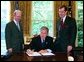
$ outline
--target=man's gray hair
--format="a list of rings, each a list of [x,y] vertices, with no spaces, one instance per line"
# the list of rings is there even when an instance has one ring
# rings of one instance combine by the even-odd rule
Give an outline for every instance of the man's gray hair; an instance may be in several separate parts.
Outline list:
[[[49,30],[46,26],[42,26],[41,29],[42,30],[46,30],[48,34]]]
[[[14,13],[15,14],[19,12],[21,12],[21,10],[15,10]]]

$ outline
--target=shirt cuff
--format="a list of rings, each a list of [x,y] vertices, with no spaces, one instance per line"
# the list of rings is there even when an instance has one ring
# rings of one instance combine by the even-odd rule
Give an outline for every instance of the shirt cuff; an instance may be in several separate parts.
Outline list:
[[[51,49],[47,49],[47,50],[50,54],[52,51]]]

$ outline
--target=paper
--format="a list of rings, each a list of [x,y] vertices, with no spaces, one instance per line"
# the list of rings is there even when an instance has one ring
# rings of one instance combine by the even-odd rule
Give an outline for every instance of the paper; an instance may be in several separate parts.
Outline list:
[[[54,54],[49,52],[47,53],[42,53],[40,54],[44,56],[47,55],[56,55]]]
[[[33,52],[32,54],[28,54],[27,52],[25,53],[29,56],[41,56],[41,54],[37,52]]]

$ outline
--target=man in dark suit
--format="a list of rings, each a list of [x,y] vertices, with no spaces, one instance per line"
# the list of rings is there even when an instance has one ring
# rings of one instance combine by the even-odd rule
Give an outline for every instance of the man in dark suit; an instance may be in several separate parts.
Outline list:
[[[14,14],[14,19],[7,24],[5,29],[5,33],[6,45],[8,51],[11,52],[18,53],[16,52],[21,52],[23,49],[23,45],[24,41],[23,36],[23,32],[22,27],[20,23],[21,15],[21,11],[19,10],[15,10],[13,16]]]
[[[48,33],[49,29],[47,27],[43,26],[40,31],[40,35],[39,35],[36,37],[32,38],[32,40],[30,44],[30,49],[36,51],[40,53],[51,52],[52,52],[53,44],[53,38],[49,36],[48,37]]]
[[[63,5],[63,7],[62,5],[59,9],[59,14],[60,18],[57,22],[56,27],[56,33],[57,31],[56,39],[54,43],[55,49],[54,47],[55,52],[68,52],[68,53],[74,48],[75,44],[76,36],[77,30],[76,23],[75,19],[68,16],[67,15],[67,7]]]

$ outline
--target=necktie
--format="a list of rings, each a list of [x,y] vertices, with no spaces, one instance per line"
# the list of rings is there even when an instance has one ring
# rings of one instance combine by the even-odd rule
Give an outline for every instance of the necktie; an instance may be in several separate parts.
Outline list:
[[[42,47],[46,46],[45,45],[45,40],[43,38]]]
[[[63,19],[61,19],[61,28],[65,27],[64,26]]]
[[[44,42],[45,42],[44,38],[43,41]]]
[[[19,22],[18,24],[17,22],[17,26],[20,31],[20,29]]]
[[[61,19],[61,26],[63,26],[63,19]]]

